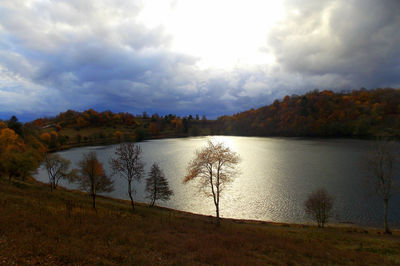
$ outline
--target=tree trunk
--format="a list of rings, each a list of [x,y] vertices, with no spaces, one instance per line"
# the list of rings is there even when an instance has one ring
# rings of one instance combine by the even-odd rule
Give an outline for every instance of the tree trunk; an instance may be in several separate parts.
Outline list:
[[[216,210],[217,224],[218,228],[220,226],[220,222],[219,209],[219,204],[216,204]]]
[[[132,209],[133,213],[135,210],[135,208],[133,198],[131,194],[133,193],[130,192],[128,193],[130,198]]]
[[[384,199],[384,229],[386,234],[391,234],[391,232],[388,226],[387,219],[387,213],[388,203],[388,199]]]
[[[96,208],[95,200],[96,196],[95,194],[92,194],[92,206],[95,210]]]
[[[128,182],[128,194],[130,198],[132,209],[133,213],[135,210],[135,208],[133,199],[132,195],[131,182]]]
[[[151,203],[151,207],[153,207],[155,203],[157,196],[157,182],[158,181],[154,180],[154,188],[153,186],[154,191],[152,201]]]

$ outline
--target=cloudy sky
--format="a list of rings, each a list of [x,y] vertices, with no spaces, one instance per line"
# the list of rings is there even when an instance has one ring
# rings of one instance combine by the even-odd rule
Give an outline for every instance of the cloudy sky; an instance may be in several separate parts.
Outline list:
[[[13,114],[25,121],[42,116],[52,116],[68,109],[81,110],[93,108],[99,111],[107,110],[139,113],[143,112],[164,114],[173,113],[180,115],[198,114],[213,118],[268,104],[277,98],[318,88],[335,90],[384,87],[400,88],[400,0],[288,0],[284,1],[246,0],[104,0],[92,1],[70,0],[1,0],[0,5],[0,118],[6,119]]]

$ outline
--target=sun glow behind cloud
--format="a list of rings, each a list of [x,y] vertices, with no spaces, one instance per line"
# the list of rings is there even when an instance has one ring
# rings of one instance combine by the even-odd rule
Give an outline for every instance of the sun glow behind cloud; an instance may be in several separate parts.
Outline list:
[[[197,64],[201,69],[214,68],[226,70],[238,67],[274,63],[274,56],[266,48],[266,37],[268,32],[283,16],[284,12],[282,1],[244,0],[235,1],[225,0],[214,1],[210,0],[199,1],[195,0],[175,1],[171,2],[167,1],[152,0],[145,1],[143,10],[139,15],[139,20],[149,27],[155,27],[162,26],[172,37],[170,47],[173,51],[193,56],[199,59]]]

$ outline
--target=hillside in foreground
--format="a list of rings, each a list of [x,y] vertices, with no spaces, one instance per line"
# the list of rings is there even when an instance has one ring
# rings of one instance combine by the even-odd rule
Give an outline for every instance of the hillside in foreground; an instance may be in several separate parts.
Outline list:
[[[13,181],[10,185],[6,180],[0,179],[0,264],[58,264],[94,264],[111,265],[115,264],[146,265],[164,265],[168,264],[187,265],[209,264],[230,265],[235,264],[258,265],[309,265],[313,264],[392,265],[400,263],[400,232],[396,231],[390,236],[381,234],[381,230],[352,227],[329,227],[323,230],[312,226],[258,222],[224,219],[220,228],[214,226],[212,217],[198,215],[162,208],[150,208],[142,203],[133,214],[127,201],[99,197],[97,213],[90,206],[90,201],[87,195],[76,191],[59,190],[51,192],[47,185],[33,181]]]

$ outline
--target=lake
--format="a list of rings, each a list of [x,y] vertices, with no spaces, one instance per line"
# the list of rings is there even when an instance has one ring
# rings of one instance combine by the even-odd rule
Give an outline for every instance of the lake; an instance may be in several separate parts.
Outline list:
[[[173,197],[168,202],[155,202],[161,206],[202,214],[215,215],[215,209],[212,199],[199,192],[195,183],[182,184],[189,161],[194,157],[196,150],[206,145],[208,138],[223,142],[240,155],[241,161],[239,165],[240,173],[224,191],[220,204],[221,217],[295,223],[301,223],[310,221],[305,216],[303,206],[308,194],[319,187],[323,187],[335,197],[333,223],[352,223],[369,226],[382,226],[383,202],[379,197],[369,195],[365,180],[366,172],[363,160],[373,145],[373,141],[342,139],[306,139],[217,136],[213,137],[200,137],[173,139],[151,140],[138,143],[142,149],[142,158],[146,165],[146,176],[153,162],[157,162],[165,174],[174,193]],[[60,155],[72,161],[75,168],[78,161],[82,159],[82,154],[94,150],[105,167],[106,171],[110,174],[109,162],[115,151],[116,145],[109,146],[83,147],[59,152]],[[400,227],[400,201],[398,196],[389,201],[389,225]],[[115,176],[115,192],[105,194],[117,198],[128,199],[125,180]],[[139,183],[134,183],[136,192],[135,201],[148,202],[144,194],[145,178]],[[48,182],[47,172],[41,167],[35,177],[41,181]],[[76,185],[61,181],[61,185],[70,188],[77,188]]]

